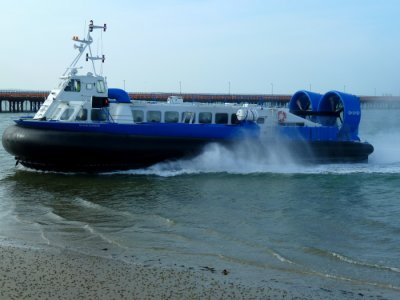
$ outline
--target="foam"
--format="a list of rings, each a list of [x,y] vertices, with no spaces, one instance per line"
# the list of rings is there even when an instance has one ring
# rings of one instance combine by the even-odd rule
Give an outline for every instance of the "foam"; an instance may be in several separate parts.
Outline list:
[[[291,174],[344,174],[363,173],[367,174],[380,173],[384,173],[393,174],[400,173],[400,140],[399,145],[388,148],[382,143],[377,142],[376,151],[371,157],[369,163],[339,164],[302,164],[297,162],[292,158],[288,149],[270,147],[266,156],[261,153],[254,153],[248,145],[236,147],[229,149],[223,146],[216,144],[208,145],[201,154],[192,159],[183,159],[171,162],[164,162],[154,165],[149,168],[116,173],[135,175],[153,175],[163,177],[168,177],[208,173],[224,173],[241,175],[260,173]],[[386,137],[390,141],[390,135]],[[380,137],[386,140],[385,137]]]

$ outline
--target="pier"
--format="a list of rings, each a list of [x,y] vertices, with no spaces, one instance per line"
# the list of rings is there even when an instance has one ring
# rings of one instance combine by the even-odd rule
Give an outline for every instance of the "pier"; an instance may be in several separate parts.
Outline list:
[[[0,90],[0,112],[34,112],[38,111],[41,105],[47,97],[49,93],[48,91],[18,91]]]
[[[187,102],[207,102],[238,103],[249,103],[262,104],[270,106],[285,107],[290,100],[291,95],[277,95],[255,94],[218,94],[186,93],[182,94],[178,93],[129,93],[130,98],[135,100],[158,101],[166,101],[169,96],[175,95],[180,96]],[[49,91],[0,90],[0,112],[34,112],[38,111],[41,105],[48,96]],[[359,96],[361,101],[361,105],[363,109],[373,108],[380,109],[400,109],[400,97],[394,96]]]

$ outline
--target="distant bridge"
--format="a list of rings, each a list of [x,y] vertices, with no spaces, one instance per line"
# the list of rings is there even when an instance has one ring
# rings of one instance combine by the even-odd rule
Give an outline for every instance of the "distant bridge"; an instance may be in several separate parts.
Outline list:
[[[166,101],[169,96],[176,95],[182,96],[185,102],[219,102],[226,103],[230,102],[239,103],[247,103],[266,104],[272,106],[285,107],[289,101],[292,95],[277,95],[255,94],[216,94],[186,93],[182,94],[176,93],[129,93],[130,99],[153,101]],[[36,112],[47,97],[50,91],[33,91],[11,90],[0,90],[0,112]],[[363,108],[371,108],[400,109],[400,97],[390,96],[360,96],[361,103]]]

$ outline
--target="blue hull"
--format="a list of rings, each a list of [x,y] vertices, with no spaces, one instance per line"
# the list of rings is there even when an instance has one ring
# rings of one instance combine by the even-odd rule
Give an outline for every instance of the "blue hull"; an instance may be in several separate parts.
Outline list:
[[[253,140],[255,145],[261,145],[259,138],[259,127],[253,123],[244,123],[240,125],[163,124],[157,123],[130,124],[100,123],[64,123],[58,122],[25,120],[21,119],[4,131],[2,140],[4,148],[15,157],[18,162],[27,167],[42,170],[68,172],[102,172],[140,168],[146,167],[163,161],[179,159],[185,157],[189,158],[199,154],[207,144],[214,142],[229,146],[247,139]],[[373,152],[373,147],[367,143],[347,141],[320,141],[299,139],[295,140],[286,139],[281,142],[290,149],[294,149],[295,158],[304,161],[329,162],[360,162],[368,160],[368,155]],[[268,148],[268,144],[261,146]]]
[[[166,124],[148,123],[129,125],[110,123],[88,124],[31,121],[21,120],[4,131],[2,140],[4,148],[22,164],[33,169],[70,172],[101,172],[119,170],[125,170],[146,167],[162,161],[194,156],[200,153],[206,144],[214,142],[225,144],[230,144],[242,139],[259,137],[259,130],[257,124],[245,123],[241,125],[215,125],[177,124]]]

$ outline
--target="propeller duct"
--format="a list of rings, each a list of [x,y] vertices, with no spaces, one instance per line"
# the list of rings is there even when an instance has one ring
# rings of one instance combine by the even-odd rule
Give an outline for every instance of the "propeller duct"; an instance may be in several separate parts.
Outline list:
[[[303,116],[308,115],[304,112],[315,112],[318,110],[318,106],[321,98],[323,98],[321,94],[303,90],[296,92],[292,97],[289,103],[289,111],[294,114],[296,115]]]
[[[358,132],[361,116],[361,112],[360,101],[358,97],[353,95],[337,91],[331,91],[324,94],[319,103],[318,112],[323,113],[333,113],[329,116],[319,116],[319,123],[325,126],[334,126],[339,127],[338,138],[342,140],[359,140],[358,136]]]

